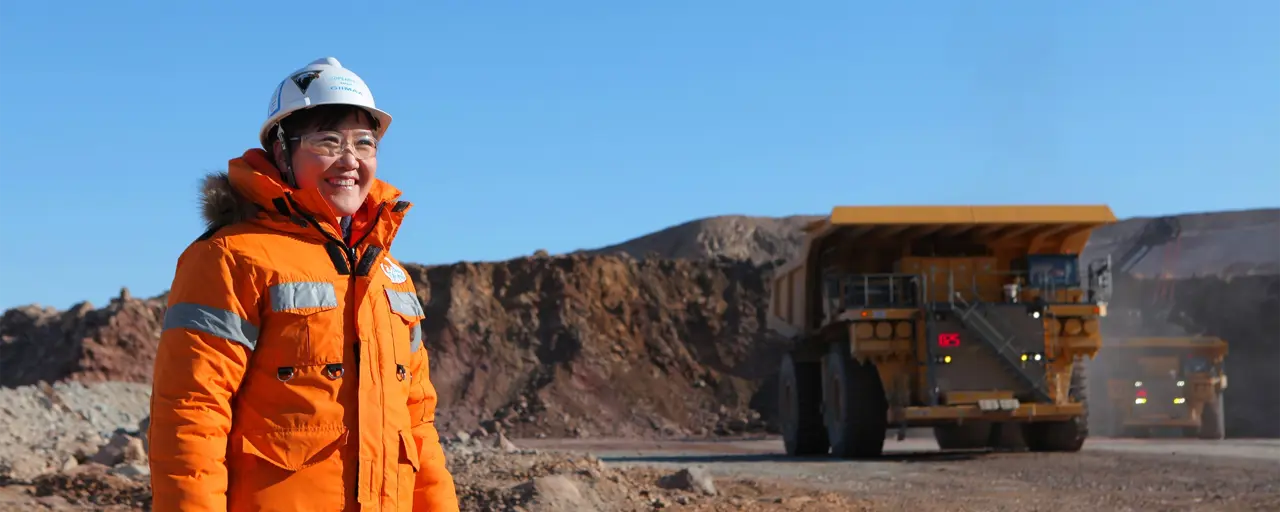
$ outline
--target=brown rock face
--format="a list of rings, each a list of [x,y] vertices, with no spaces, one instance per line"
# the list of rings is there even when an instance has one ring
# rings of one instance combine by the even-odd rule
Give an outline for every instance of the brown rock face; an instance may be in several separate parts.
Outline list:
[[[626,257],[572,257],[520,259],[498,264],[460,264],[430,268],[407,266],[419,285],[427,307],[426,334],[432,357],[432,380],[440,394],[441,426],[448,431],[478,422],[490,430],[506,430],[521,435],[625,435],[713,431],[741,416],[740,429],[764,426],[746,409],[765,376],[772,373],[783,342],[763,332],[767,269],[749,263],[724,260],[705,261],[637,260]]]
[[[431,359],[431,377],[440,394],[440,426],[444,432],[482,427],[518,435],[576,436],[740,432],[765,428],[759,413],[747,409],[763,378],[774,373],[781,341],[763,332],[768,267],[725,259],[690,261],[637,261],[625,256],[580,256],[523,258],[506,262],[428,267],[407,265],[429,314],[423,326]],[[120,380],[149,383],[164,309],[163,301],[123,298],[97,311],[85,303],[64,312],[25,307],[7,311],[0,323],[0,363],[7,369],[0,377],[3,386],[62,380]]]
[[[33,384],[42,381],[53,382],[71,378],[80,381],[97,381],[112,380],[134,382],[149,382],[163,317],[164,301],[156,299],[143,300],[131,298],[124,289],[121,298],[113,299],[105,308],[95,309],[85,301],[65,311],[29,306],[7,310],[0,319],[0,369],[0,386],[10,387]]]

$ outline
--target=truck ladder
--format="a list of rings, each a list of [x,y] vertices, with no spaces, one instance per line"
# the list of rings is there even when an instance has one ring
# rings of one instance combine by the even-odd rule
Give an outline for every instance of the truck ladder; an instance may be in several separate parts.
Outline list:
[[[990,323],[982,313],[982,304],[979,300],[972,303],[966,301],[958,291],[952,298],[953,310],[960,313],[959,317],[962,324],[967,328],[978,333],[980,338],[988,348],[995,352],[1003,367],[1012,375],[1031,387],[1037,398],[1045,403],[1053,401],[1043,384],[1021,370],[1021,354],[1016,351],[1013,344],[1015,336],[1011,335],[1007,336],[1003,335],[998,328]]]

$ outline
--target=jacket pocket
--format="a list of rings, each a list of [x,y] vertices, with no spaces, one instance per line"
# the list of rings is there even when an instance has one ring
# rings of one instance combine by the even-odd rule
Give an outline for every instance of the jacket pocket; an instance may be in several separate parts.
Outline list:
[[[341,510],[353,497],[354,476],[344,470],[343,458],[346,453],[348,430],[340,426],[321,430],[286,430],[249,432],[234,438],[236,442],[228,453],[229,476],[227,504],[229,510]]]
[[[340,310],[334,283],[321,281],[280,282],[269,288],[271,314],[266,320],[260,342],[264,357],[274,366],[308,366],[342,362],[344,327],[343,316]]]
[[[250,455],[286,471],[296,472],[334,458],[345,444],[348,433],[346,428],[340,429],[310,430],[294,430],[257,433],[247,433],[242,436],[241,450],[243,454]]]
[[[420,470],[419,451],[419,446],[408,430],[400,430],[399,434],[400,440],[400,454],[397,469],[397,490],[396,494],[399,499],[398,503],[403,504],[412,503],[417,474]]]
[[[391,335],[390,340],[393,345],[396,364],[403,366],[406,372],[415,353],[422,349],[423,341],[423,335],[421,321],[426,317],[416,294],[406,291],[398,291],[388,287],[385,289],[391,314],[389,330]]]
[[[420,470],[419,451],[419,447],[416,441],[407,430],[401,430],[399,433],[401,444],[401,455],[400,464],[408,464],[415,473]]]

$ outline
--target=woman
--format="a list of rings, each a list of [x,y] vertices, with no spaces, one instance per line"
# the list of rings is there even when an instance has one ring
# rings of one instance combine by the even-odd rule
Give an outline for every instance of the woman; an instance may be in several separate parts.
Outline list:
[[[264,149],[251,149],[230,162],[228,172],[207,177],[203,189],[203,214],[210,228],[179,257],[155,365],[150,428],[150,457],[155,511],[268,510],[375,510],[458,511],[457,498],[434,424],[436,393],[429,379],[427,354],[422,345],[422,309],[413,283],[388,250],[411,203],[399,200],[400,191],[376,178],[378,145],[392,118],[377,108],[365,82],[334,59],[326,57],[291,74],[277,86],[259,135]]]

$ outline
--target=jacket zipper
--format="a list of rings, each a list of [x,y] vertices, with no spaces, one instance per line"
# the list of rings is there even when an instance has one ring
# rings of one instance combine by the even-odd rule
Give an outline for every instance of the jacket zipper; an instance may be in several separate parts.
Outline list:
[[[349,257],[351,272],[351,282],[353,286],[355,282],[358,261],[355,248],[360,246],[375,229],[384,209],[386,202],[380,204],[378,210],[368,228],[362,236],[351,246],[347,247]],[[359,335],[353,343],[354,351],[355,374],[357,375],[357,390],[358,390],[360,362],[360,349],[361,345]],[[360,464],[359,449],[356,456],[355,465],[357,477],[357,483],[355,491],[355,500],[359,501],[360,494],[359,481]],[[357,407],[359,407],[359,398],[357,398]]]
[[[313,216],[298,207],[291,196],[285,195],[294,211],[296,211],[327,239],[340,245],[347,259],[350,271],[349,278],[349,286],[354,286],[357,277],[356,273],[358,262],[356,250],[375,229],[386,206],[385,202],[379,204],[378,210],[365,233],[352,245],[348,245],[345,240],[340,237],[335,237],[321,227]],[[355,366],[353,370],[357,380],[357,410],[359,410],[359,390],[360,350],[361,344],[358,334],[356,339],[353,343],[353,359]],[[359,439],[357,435],[357,452],[355,460],[355,470],[357,477],[357,481],[354,491],[354,497],[359,503],[360,493],[359,481],[360,469]]]

